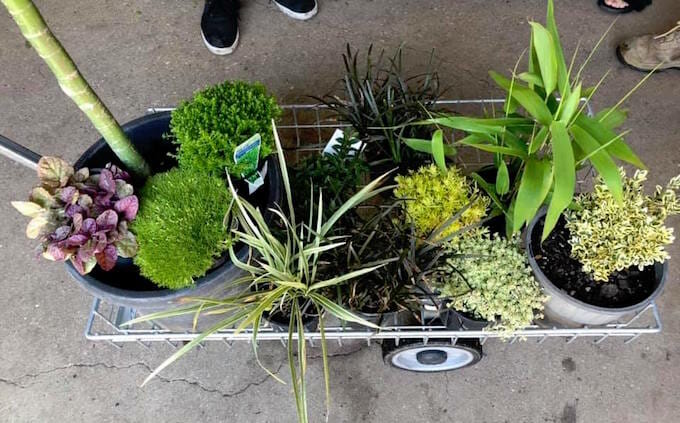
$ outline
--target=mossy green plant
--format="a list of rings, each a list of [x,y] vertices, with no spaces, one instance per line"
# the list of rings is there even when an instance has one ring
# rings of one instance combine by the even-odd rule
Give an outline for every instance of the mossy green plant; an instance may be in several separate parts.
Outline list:
[[[519,249],[517,238],[505,239],[496,234],[491,236],[485,231],[480,231],[472,236],[455,238],[447,245],[450,256],[443,267],[442,285],[438,287],[442,297],[446,298],[447,306],[456,310],[469,313],[479,318],[493,322],[491,329],[507,333],[521,329],[531,324],[534,319],[542,317],[543,304],[548,299],[542,292],[528,265],[526,257]]]
[[[606,281],[613,272],[636,266],[641,269],[656,262],[662,262],[670,257],[664,247],[674,241],[673,229],[665,226],[665,221],[668,216],[680,213],[680,201],[677,197],[677,193],[680,188],[680,175],[672,178],[666,187],[657,186],[654,194],[648,197],[644,192],[644,183],[647,179],[647,171],[638,169],[631,178],[627,177],[624,168],[619,169],[623,185],[623,201],[617,201],[606,184],[599,178],[592,191],[578,196],[575,201],[575,207],[566,213],[566,226],[570,232],[571,255],[583,265],[583,271],[591,274],[596,281]]]
[[[260,157],[264,158],[273,152],[272,120],[277,118],[281,113],[274,97],[268,94],[264,86],[259,83],[250,83],[239,81],[228,81],[197,92],[191,100],[181,103],[177,109],[173,111],[170,126],[173,140],[178,146],[177,157],[180,167],[202,170],[215,174],[223,175],[226,169],[231,175],[240,176],[245,167],[234,162],[234,149],[255,134],[260,134],[261,140]]]
[[[459,211],[470,204],[469,208],[455,221],[444,230],[440,236],[445,237],[468,225],[478,223],[486,216],[489,200],[486,196],[480,195],[476,185],[468,180],[457,167],[453,166],[448,168],[447,172],[441,172],[437,166],[433,164],[421,168],[414,172],[396,177],[397,186],[394,191],[396,197],[406,199],[405,204],[406,211],[413,220],[416,229],[416,233],[420,236],[426,236],[438,228]]]
[[[181,289],[192,285],[196,278],[203,276],[212,266],[216,258],[228,249],[230,238],[230,229],[223,224],[232,199],[225,182],[221,178],[194,170],[177,168],[167,172],[154,175],[146,183],[141,191],[141,201],[138,215],[130,228],[137,236],[139,250],[133,261],[139,266],[141,274],[159,286],[172,289]]]

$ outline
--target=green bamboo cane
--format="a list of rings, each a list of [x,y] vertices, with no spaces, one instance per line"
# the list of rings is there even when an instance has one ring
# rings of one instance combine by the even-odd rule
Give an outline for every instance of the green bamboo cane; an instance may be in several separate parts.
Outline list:
[[[0,0],[5,6],[20,29],[23,35],[30,43],[33,48],[47,64],[55,76],[61,88],[87,116],[121,161],[131,170],[141,176],[148,176],[150,172],[149,166],[136,150],[114,117],[85,80],[68,54],[50,30],[39,12],[31,0]]]

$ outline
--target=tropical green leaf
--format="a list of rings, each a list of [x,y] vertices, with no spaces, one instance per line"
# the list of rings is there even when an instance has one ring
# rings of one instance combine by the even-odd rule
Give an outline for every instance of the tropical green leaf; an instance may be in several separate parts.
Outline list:
[[[478,173],[474,172],[470,175],[477,183],[489,196],[497,207],[502,211],[506,213],[505,207],[496,194],[495,186],[490,184],[483,179]]]
[[[552,185],[552,169],[549,161],[544,159],[541,160],[531,157],[527,161],[525,167],[520,183],[516,199],[513,220],[513,232],[517,232],[522,227],[524,223],[529,221],[533,218],[544,201]]]
[[[441,129],[437,129],[432,136],[432,155],[435,162],[437,166],[441,172],[447,172],[446,159],[444,149],[443,136],[443,132]]]
[[[569,205],[572,201],[576,182],[575,165],[575,161],[571,141],[564,122],[560,121],[554,121],[550,129],[552,138],[554,187],[553,194],[551,198],[546,216],[542,237],[542,241],[546,239],[548,235],[555,226],[561,214]]]
[[[432,154],[432,144],[431,140],[418,139],[410,138],[402,138],[402,140],[407,146],[416,151],[428,154]],[[449,144],[444,144],[444,152],[447,157],[454,157],[456,154],[456,148]]]
[[[596,139],[591,136],[591,134],[577,125],[573,125],[570,130],[574,136],[574,139],[586,155],[594,152],[589,159],[602,178],[612,194],[617,201],[622,201],[623,197],[623,190],[621,178],[617,165],[607,152],[603,151],[596,152],[600,145]]]
[[[546,27],[550,34],[554,45],[554,49],[557,66],[557,72],[558,80],[557,84],[562,97],[566,98],[570,92],[570,85],[568,73],[562,45],[561,44],[554,13],[554,7],[553,0],[549,0],[547,8]]]
[[[595,115],[594,119],[604,126],[606,128],[612,131],[617,128],[624,124],[627,118],[628,112],[626,109],[619,109],[613,110],[613,112],[611,108],[604,108],[599,112]]]
[[[534,119],[543,125],[549,126],[553,120],[553,116],[541,97],[532,90],[515,82],[512,87],[512,96]],[[499,86],[507,91],[510,91],[511,81],[499,74],[491,70],[490,75]]]
[[[497,171],[495,189],[496,187],[496,192],[500,195],[506,194],[509,190],[510,183],[509,180],[509,174],[507,166],[505,161],[501,160],[498,167]]]
[[[525,151],[516,149],[512,147],[506,147],[493,144],[489,144],[483,139],[479,137],[474,134],[472,134],[456,142],[456,144],[466,145],[485,151],[489,152],[509,155],[522,158],[526,158],[527,154]]]
[[[574,89],[574,90],[561,100],[560,108],[560,112],[558,118],[565,126],[569,124],[574,116],[578,108],[579,103],[581,98],[581,90],[582,86],[580,82]]]
[[[499,118],[475,118],[459,116],[447,116],[445,117],[439,117],[416,123],[419,124],[434,124],[471,133],[481,133],[485,134],[494,133],[501,133],[505,131],[505,127],[510,126],[532,126],[531,120],[524,118],[511,117]],[[509,80],[508,87],[509,89]]]
[[[550,32],[540,24],[535,22],[529,22],[532,28],[533,46],[535,50],[539,65],[544,88],[547,94],[553,93],[557,85],[557,76],[558,70],[554,44]]]
[[[595,141],[601,145],[606,143],[615,138],[616,134],[612,130],[608,129],[601,123],[592,118],[582,114],[578,115],[574,123],[590,135]],[[642,169],[646,169],[646,166],[627,144],[621,139],[607,147],[606,152],[620,160],[624,161]]]
[[[543,81],[540,76],[534,73],[527,72],[523,72],[519,74],[518,73],[517,78],[531,85],[532,84],[536,85],[540,87],[543,87]]]
[[[529,147],[529,154],[533,154],[540,150],[541,148],[547,140],[549,135],[549,126],[542,126],[538,133],[534,134],[531,140]]]

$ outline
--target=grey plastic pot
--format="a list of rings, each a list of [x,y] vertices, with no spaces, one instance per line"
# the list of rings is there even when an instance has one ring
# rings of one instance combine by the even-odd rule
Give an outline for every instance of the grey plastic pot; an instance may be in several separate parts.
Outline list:
[[[655,273],[655,287],[651,294],[644,300],[636,304],[627,307],[615,308],[602,307],[589,304],[574,298],[553,284],[539,267],[534,257],[535,247],[532,242],[532,234],[537,225],[546,214],[545,207],[534,218],[526,230],[526,250],[531,268],[544,293],[550,297],[545,305],[544,314],[547,319],[567,326],[578,327],[585,325],[597,326],[613,322],[618,320],[645,307],[660,295],[665,285],[668,272],[668,261],[661,263],[656,263],[654,267]]]

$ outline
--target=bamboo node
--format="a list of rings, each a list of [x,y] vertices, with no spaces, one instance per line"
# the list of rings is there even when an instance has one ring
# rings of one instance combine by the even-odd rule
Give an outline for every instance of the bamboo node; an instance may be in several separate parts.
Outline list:
[[[24,34],[24,37],[29,40],[35,39],[47,34],[48,32],[49,34],[49,30],[46,26],[44,29],[35,33],[31,33],[31,34],[28,33]]]

